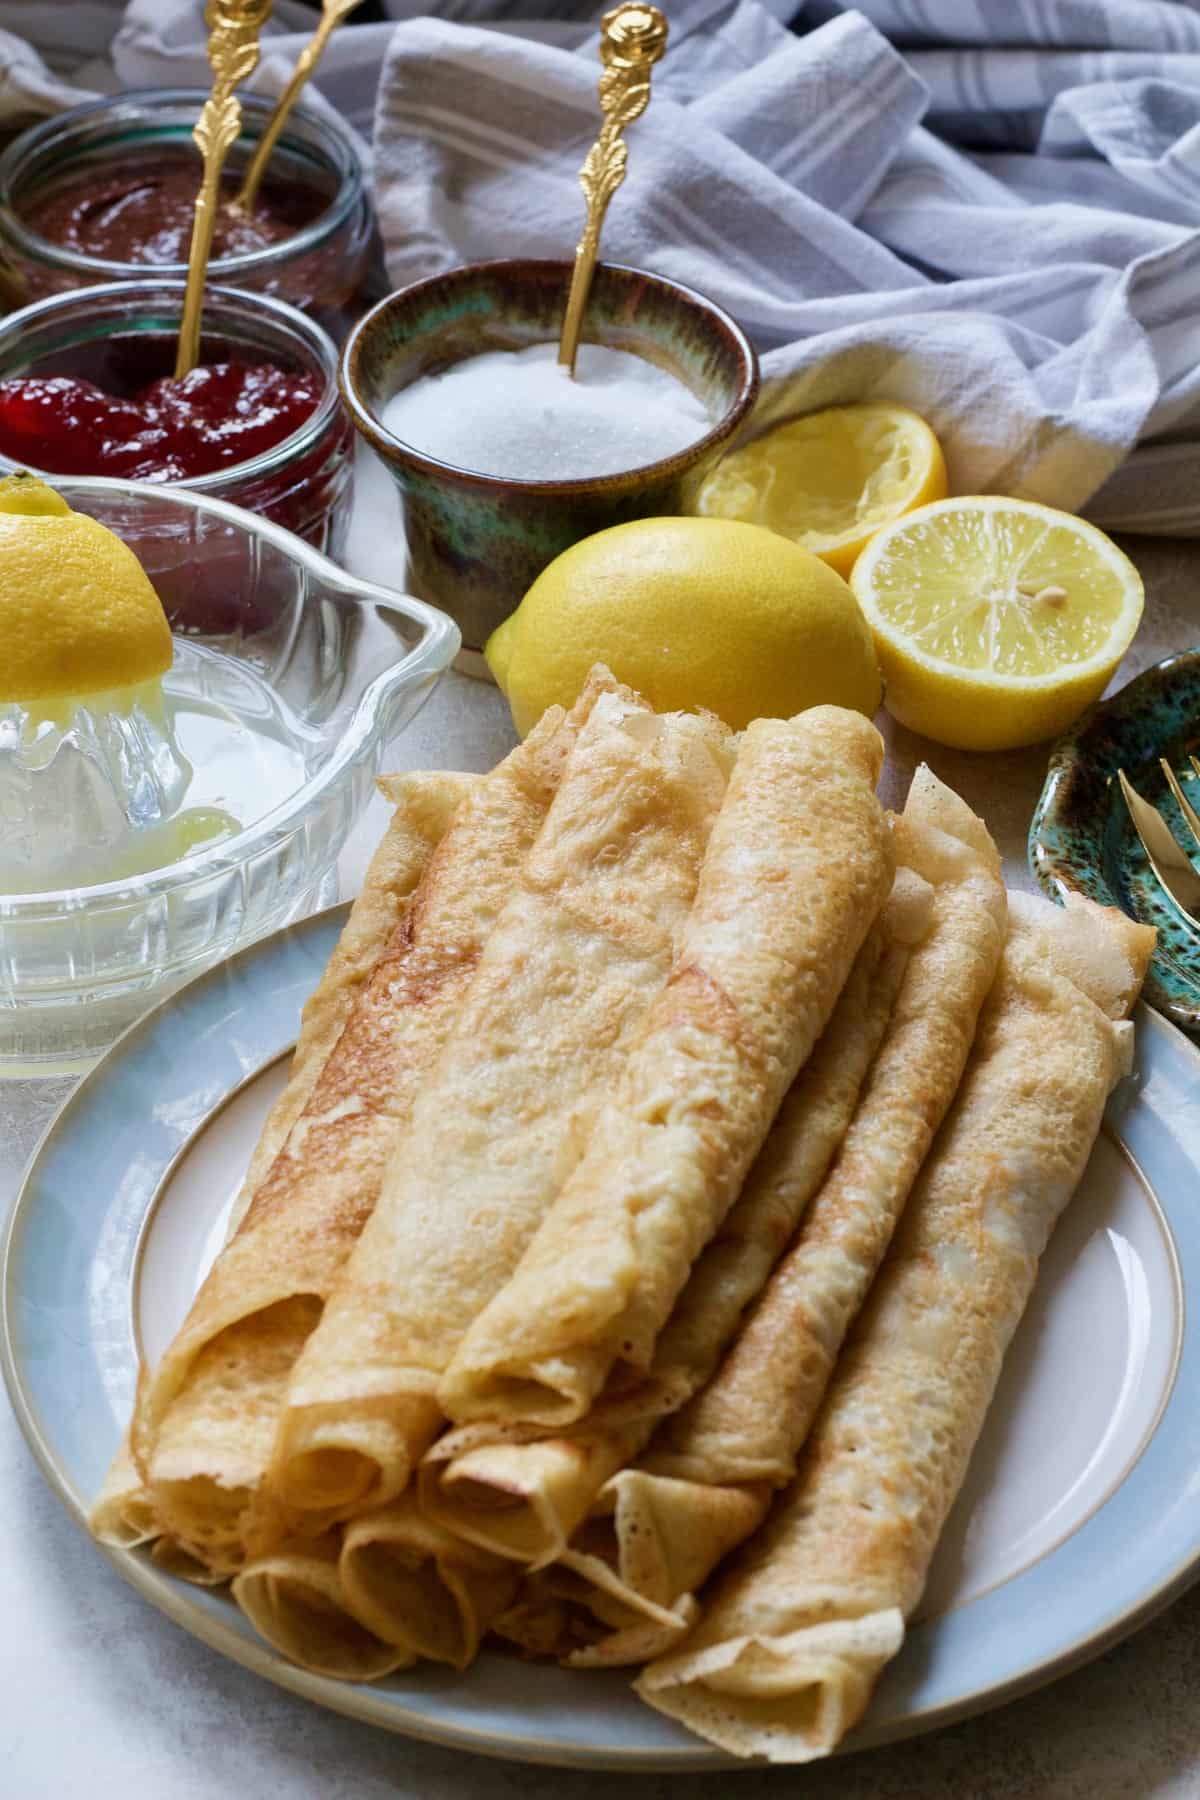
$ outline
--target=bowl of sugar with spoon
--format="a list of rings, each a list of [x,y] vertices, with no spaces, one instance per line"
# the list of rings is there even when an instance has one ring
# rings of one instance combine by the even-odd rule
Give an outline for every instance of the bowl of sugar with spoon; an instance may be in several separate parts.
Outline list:
[[[572,269],[569,261],[508,260],[466,265],[407,287],[382,301],[362,319],[346,344],[341,366],[342,395],[358,430],[381,458],[402,491],[406,543],[397,545],[395,579],[452,615],[463,635],[459,667],[486,676],[482,647],[547,563],[577,540],[627,519],[687,512],[704,478],[745,423],[758,393],[757,358],[739,325],[713,301],[665,277],[615,264],[598,264],[588,298],[574,378],[556,359]]]

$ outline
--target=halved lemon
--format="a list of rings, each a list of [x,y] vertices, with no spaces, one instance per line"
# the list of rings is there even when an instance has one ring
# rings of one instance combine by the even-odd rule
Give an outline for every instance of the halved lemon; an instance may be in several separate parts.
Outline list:
[[[997,496],[947,498],[919,509],[880,531],[862,553],[850,582],[872,630],[886,686],[885,702],[894,717],[915,731],[944,744],[973,751],[1027,746],[1062,732],[1100,695],[1137,630],[1143,608],[1143,585],[1134,564],[1100,530],[1081,519],[1040,504]]]
[[[940,444],[927,422],[903,406],[878,402],[827,409],[784,424],[727,456],[703,485],[695,508],[700,514],[759,524],[794,540],[846,576],[874,531],[904,514],[947,493],[947,476]]]
[[[172,664],[173,640],[159,597],[132,550],[100,521],[71,509],[59,493],[32,475],[21,473],[0,480],[0,704],[64,699],[138,685],[162,675]]]

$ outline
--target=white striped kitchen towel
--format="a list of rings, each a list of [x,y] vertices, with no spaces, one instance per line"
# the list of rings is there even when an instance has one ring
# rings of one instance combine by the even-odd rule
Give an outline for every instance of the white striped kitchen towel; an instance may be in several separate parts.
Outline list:
[[[961,489],[1002,489],[1079,509],[1114,529],[1200,534],[1200,0],[860,0],[854,11],[832,0],[665,0],[673,34],[649,113],[630,130],[630,173],[605,226],[604,254],[671,274],[710,293],[739,317],[764,354],[764,392],[751,429],[827,404],[880,395],[908,402],[930,418],[948,447],[953,482]],[[393,24],[348,25],[336,37],[321,71],[322,92],[363,132],[374,126],[376,192],[392,280],[400,284],[466,259],[514,253],[569,255],[583,218],[576,173],[596,125],[595,25],[604,0],[385,0]],[[203,79],[203,0],[8,0],[0,36],[0,117],[70,103],[70,83],[100,87]],[[297,0],[278,0],[259,84],[276,86],[314,16]],[[106,61],[98,60],[106,17],[115,33]]]
[[[947,446],[956,488],[1001,490],[1088,512],[1111,528],[1200,534],[1200,61],[1200,16],[1177,5],[1074,0],[1069,13],[1094,25],[1073,50],[1038,23],[1057,9],[1020,0],[882,0],[852,13],[825,6],[825,22],[795,36],[750,0],[736,4],[684,6],[649,112],[629,132],[629,175],[608,216],[603,253],[683,280],[714,296],[739,318],[764,353],[764,393],[751,430],[814,408],[876,396],[905,401],[930,418]],[[463,260],[512,253],[569,255],[583,215],[576,173],[596,125],[596,63],[590,45],[577,52],[421,18],[397,26],[383,71],[376,120],[377,196],[392,278],[398,285]],[[1156,78],[1113,76],[1114,36],[1130,15],[1129,52],[1154,63]],[[928,128],[930,93],[956,130],[974,102],[975,139],[967,148]],[[1009,105],[1039,120],[1034,150],[1002,126]]]

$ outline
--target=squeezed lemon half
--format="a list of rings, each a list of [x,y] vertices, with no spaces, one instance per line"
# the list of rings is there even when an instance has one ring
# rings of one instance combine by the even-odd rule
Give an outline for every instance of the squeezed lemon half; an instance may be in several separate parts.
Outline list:
[[[919,509],[878,532],[857,561],[850,582],[873,632],[885,681],[887,709],[906,726],[941,743],[970,750],[1011,749],[1035,743],[1064,731],[1101,693],[1137,630],[1143,608],[1143,586],[1135,566],[1107,536],[1084,520],[1034,502],[991,496],[947,498]]]
[[[18,474],[0,480],[0,703],[44,701],[130,688],[161,676],[172,664],[172,637],[158,596],[131,549],[94,518],[73,511],[55,490],[32,475]]]
[[[941,447],[929,425],[910,409],[884,401],[828,409],[783,424],[725,458],[703,484],[695,510],[702,515],[740,520],[767,527],[808,549],[846,576],[874,531],[913,509],[947,494],[947,475]]]

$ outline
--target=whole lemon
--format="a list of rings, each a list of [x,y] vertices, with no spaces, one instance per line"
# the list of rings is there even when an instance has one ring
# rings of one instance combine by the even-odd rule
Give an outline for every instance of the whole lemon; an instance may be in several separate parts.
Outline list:
[[[56,491],[32,475],[20,474],[0,480],[0,703],[44,701],[133,686],[161,675],[171,665],[173,649],[170,629],[155,591],[130,548],[97,520],[73,511]]]
[[[524,736],[551,703],[572,704],[594,662],[602,661],[660,712],[705,707],[739,730],[757,716],[790,716],[815,704],[832,703],[873,715],[883,692],[870,632],[848,584],[810,551],[762,527],[715,518],[665,517],[638,520],[601,531],[561,553],[533,583],[516,611],[492,634],[485,651],[489,667],[509,702],[516,728]]]

